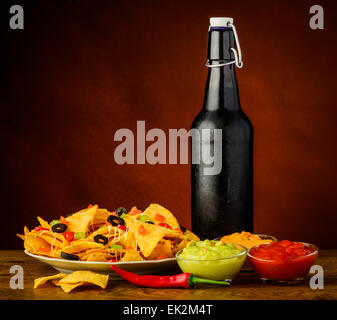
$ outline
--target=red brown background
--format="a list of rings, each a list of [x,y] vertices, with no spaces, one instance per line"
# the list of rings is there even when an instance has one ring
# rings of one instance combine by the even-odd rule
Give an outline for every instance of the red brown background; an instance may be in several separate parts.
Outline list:
[[[309,9],[316,1],[85,1],[68,1],[15,1],[25,8],[25,30],[11,30],[8,25],[10,5],[4,6],[5,13],[1,28],[3,43],[2,73],[5,81],[1,88],[2,199],[1,249],[22,248],[22,243],[14,234],[22,232],[24,224],[34,228],[37,215],[50,219],[79,210],[93,202],[110,209],[120,206],[145,208],[150,202],[157,202],[169,208],[185,226],[190,226],[190,169],[188,165],[117,165],[114,160],[114,132],[120,128],[136,129],[136,120],[146,120],[146,128],[188,128],[202,106],[207,69],[205,65],[209,16],[234,16],[243,52],[244,68],[237,72],[242,107],[255,125],[255,232],[274,234],[277,238],[313,242],[324,248],[337,247],[336,228],[337,194],[336,190],[337,168],[336,140],[337,136],[336,75],[336,2],[319,0],[325,11],[325,30],[309,29]]]

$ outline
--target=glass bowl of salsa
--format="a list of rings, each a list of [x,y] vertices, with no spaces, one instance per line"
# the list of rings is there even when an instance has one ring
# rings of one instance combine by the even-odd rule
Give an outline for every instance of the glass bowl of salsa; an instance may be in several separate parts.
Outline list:
[[[247,250],[243,245],[228,243],[228,244],[221,241],[209,240],[205,240],[203,241],[192,241],[183,249],[176,253],[176,259],[179,266],[183,272],[191,273],[202,278],[214,280],[225,280],[230,282],[239,272],[246,258]]]
[[[318,247],[312,244],[301,242],[294,242],[286,240],[276,241],[269,244],[261,244],[250,249],[247,254],[249,260],[255,271],[263,281],[292,282],[303,281],[305,277],[314,263],[318,255]]]

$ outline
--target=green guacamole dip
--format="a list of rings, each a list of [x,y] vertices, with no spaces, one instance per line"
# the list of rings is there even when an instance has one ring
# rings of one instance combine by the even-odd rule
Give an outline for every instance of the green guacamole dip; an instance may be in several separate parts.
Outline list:
[[[188,272],[200,277],[216,280],[226,280],[231,281],[240,270],[245,260],[247,252],[245,248],[238,245],[231,244],[220,241],[208,240],[203,241],[192,241],[181,251],[177,253],[176,257],[179,265],[183,272]]]
[[[192,241],[190,242],[180,255],[180,258],[184,259],[199,260],[214,260],[224,258],[228,258],[237,255],[244,250],[238,248],[233,244],[226,244],[221,241],[216,241],[206,240],[204,241],[198,241],[200,242]]]

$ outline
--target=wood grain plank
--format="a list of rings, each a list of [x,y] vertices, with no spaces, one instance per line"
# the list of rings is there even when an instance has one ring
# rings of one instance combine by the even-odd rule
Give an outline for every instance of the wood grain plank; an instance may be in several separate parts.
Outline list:
[[[132,285],[124,281],[110,281],[106,290],[93,287],[85,287],[79,288],[66,295],[60,288],[49,285],[44,288],[37,289],[33,289],[33,283],[35,278],[58,273],[52,267],[37,261],[18,250],[2,250],[0,253],[0,300],[30,300],[34,299],[41,300],[50,299],[101,300],[127,300],[131,299],[142,300],[181,300],[185,299],[190,300],[197,300],[201,299],[210,300],[238,300],[249,299],[253,300],[278,299],[282,300],[317,299],[337,299],[337,250],[321,250],[316,264],[323,266],[325,273],[325,286],[324,290],[311,290],[308,284],[308,279],[305,283],[293,285],[271,284],[263,284],[255,274],[247,275],[240,274],[233,282],[230,287],[200,287],[192,289],[163,289],[141,288]],[[9,272],[10,267],[15,264],[21,265],[24,269],[24,282],[25,286],[23,290],[12,290],[9,286],[9,282],[11,275]]]

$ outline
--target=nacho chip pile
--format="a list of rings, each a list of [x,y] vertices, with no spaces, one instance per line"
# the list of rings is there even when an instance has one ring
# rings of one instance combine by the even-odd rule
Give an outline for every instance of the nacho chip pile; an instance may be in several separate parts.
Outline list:
[[[30,231],[26,226],[24,230],[24,235],[18,235],[24,242],[24,246],[27,251],[34,254],[63,259],[86,261],[104,261],[113,262],[128,261],[157,260],[175,257],[175,253],[185,247],[190,240],[199,241],[198,237],[188,230],[183,231],[173,214],[168,210],[157,204],[152,204],[143,212],[134,207],[129,211],[123,208],[119,208],[114,212],[99,208],[98,205],[88,207],[65,218],[61,216],[59,220],[54,220],[49,223],[38,216],[39,226]]]
[[[52,276],[48,276],[35,279],[34,284],[34,289],[42,287],[46,283],[51,280],[54,285],[60,286],[65,293],[69,293],[74,289],[80,286],[91,286],[93,285],[101,287],[103,289],[105,289],[108,283],[109,275],[105,275],[96,273],[89,271],[76,271],[68,275],[61,273]]]

